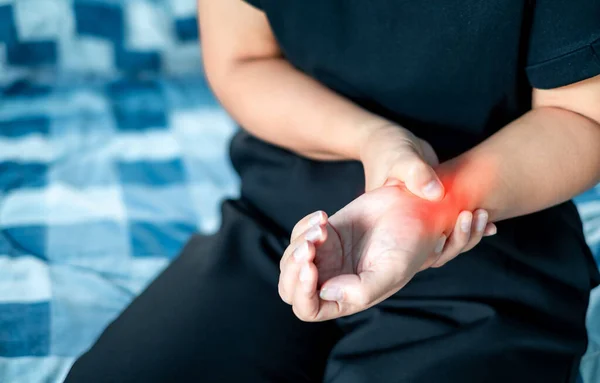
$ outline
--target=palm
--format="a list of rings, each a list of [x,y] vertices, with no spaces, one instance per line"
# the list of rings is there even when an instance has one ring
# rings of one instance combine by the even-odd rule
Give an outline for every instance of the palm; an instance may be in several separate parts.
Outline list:
[[[319,286],[332,278],[342,275],[359,275],[366,271],[387,270],[397,273],[399,279],[404,271],[412,275],[404,275],[410,278],[423,264],[433,249],[440,233],[434,233],[427,220],[433,207],[431,203],[426,202],[397,187],[386,187],[363,195],[342,209],[330,218],[327,227],[328,233],[327,240],[317,249],[315,261],[319,275]]]

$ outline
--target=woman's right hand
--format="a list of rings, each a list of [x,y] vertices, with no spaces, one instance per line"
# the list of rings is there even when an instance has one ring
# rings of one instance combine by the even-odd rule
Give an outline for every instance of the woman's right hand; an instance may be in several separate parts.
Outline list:
[[[393,123],[381,124],[377,126],[370,128],[360,149],[360,158],[365,170],[366,184],[366,191],[368,192],[384,185],[388,179],[393,179],[402,182],[409,191],[417,196],[430,201],[440,201],[444,196],[444,188],[433,168],[439,164],[438,157],[429,143],[417,137],[411,132]]]
[[[401,185],[411,193],[423,199],[433,201],[439,201],[444,198],[445,190],[434,169],[439,163],[437,155],[429,143],[417,137],[411,132],[393,123],[383,123],[369,130],[362,145],[360,152],[361,160],[364,166],[367,192],[383,186]],[[483,236],[494,235],[497,231],[496,225],[488,222],[488,214],[483,208],[472,212],[468,211],[462,211],[440,239],[440,258],[427,267],[440,267],[458,255],[471,249],[479,243]]]

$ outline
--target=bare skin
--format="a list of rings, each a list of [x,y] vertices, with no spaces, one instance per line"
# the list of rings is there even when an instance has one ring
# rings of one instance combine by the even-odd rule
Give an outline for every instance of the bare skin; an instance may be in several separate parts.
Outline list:
[[[332,216],[328,218],[324,212],[317,212],[302,219],[293,231],[291,244],[282,258],[279,291],[283,300],[292,304],[296,315],[303,320],[318,321],[353,314],[380,302],[400,289],[419,271],[429,267],[439,260],[440,255],[436,251],[439,237],[443,231],[445,217],[439,216],[440,203],[423,201],[402,187],[391,185],[374,190],[361,196]],[[457,233],[468,239],[471,233],[456,229]]]
[[[307,157],[320,160],[361,160],[365,169],[368,192],[324,222],[317,224],[323,231],[311,241],[304,236],[295,236],[282,261],[280,284],[280,294],[300,319],[311,321],[328,320],[363,310],[396,292],[417,272],[425,267],[442,265],[479,242],[481,237],[473,228],[472,212],[492,222],[535,212],[568,200],[600,181],[600,76],[561,88],[546,90],[534,89],[532,110],[469,151],[448,162],[437,165],[427,144],[404,129],[355,105],[294,68],[283,59],[264,14],[239,0],[199,0],[199,9],[205,65],[210,83],[224,106],[246,129],[259,138]],[[354,242],[355,232],[337,228],[361,227],[364,240],[376,240],[378,233],[389,232],[394,224],[407,228],[390,244],[378,246],[370,242],[362,242],[349,253],[342,244]],[[383,211],[380,216],[364,206],[373,204],[380,199],[409,212],[421,212],[434,205],[440,213],[434,221],[429,217]],[[300,264],[288,255],[302,243],[307,242],[308,252]],[[353,269],[344,264],[337,269],[321,266],[338,263],[340,255],[351,254]],[[459,232],[463,219],[470,222],[468,236]],[[411,232],[402,222],[421,223]],[[398,185],[381,188],[388,179],[397,180]],[[398,268],[381,267],[380,262],[390,262]],[[435,250],[448,237],[441,253]],[[487,233],[495,233],[495,226],[486,228]],[[298,227],[304,227],[306,222],[300,220]],[[360,276],[362,272],[368,272],[368,278]]]

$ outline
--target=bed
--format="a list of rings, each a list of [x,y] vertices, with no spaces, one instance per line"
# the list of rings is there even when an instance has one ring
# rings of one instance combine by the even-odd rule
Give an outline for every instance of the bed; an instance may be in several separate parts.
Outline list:
[[[201,71],[195,15],[195,0],[0,0],[0,382],[13,383],[61,382],[76,357],[86,350],[114,317],[174,258],[188,238],[195,232],[211,233],[219,227],[219,201],[237,196],[238,181],[227,159],[228,139],[237,128],[211,94]],[[586,383],[600,382],[600,290],[595,290],[589,313],[590,350],[582,362],[582,378]],[[576,199],[586,226],[586,236],[600,261],[600,186]]]

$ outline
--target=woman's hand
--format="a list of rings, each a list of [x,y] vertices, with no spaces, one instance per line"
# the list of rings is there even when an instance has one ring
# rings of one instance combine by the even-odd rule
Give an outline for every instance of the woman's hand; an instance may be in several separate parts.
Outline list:
[[[302,219],[293,230],[291,242],[282,259],[279,292],[283,300],[293,306],[294,311],[299,318],[306,321],[322,321],[352,314],[366,309],[382,301],[399,290],[419,271],[448,261],[452,252],[467,238],[467,244],[473,237],[481,239],[483,232],[478,225],[469,225],[469,231],[463,231],[459,223],[457,228],[444,246],[444,214],[440,214],[441,205],[423,200],[399,187],[391,186],[377,189],[360,197],[329,218],[321,211]]]
[[[387,180],[392,179],[401,181],[411,193],[424,199],[435,201],[441,200],[444,195],[444,188],[433,168],[439,164],[437,155],[429,143],[416,137],[412,132],[392,123],[384,125],[379,125],[368,130],[360,151],[360,157],[365,170],[366,190],[368,192],[384,185]]]
[[[361,160],[365,169],[366,191],[368,192],[384,185],[402,185],[412,193],[421,198],[432,201],[440,201],[444,196],[444,188],[433,168],[439,165],[437,155],[429,143],[417,137],[409,131],[395,124],[377,122],[378,125],[370,126],[361,149]],[[496,235],[497,229],[493,223],[488,223],[488,213],[481,209],[473,212],[465,211],[461,212],[452,230],[447,230],[440,239],[440,246],[443,246],[439,259],[434,263],[433,267],[440,267],[461,253],[471,249],[480,242],[483,235]]]
[[[476,246],[484,236],[491,236],[497,234],[497,228],[495,224],[488,222],[489,216],[488,212],[480,208],[474,212],[466,211],[460,212],[452,229],[443,233],[439,240],[436,250],[437,257],[428,267],[441,267],[460,254],[470,250]],[[383,186],[392,186],[405,187],[402,183],[394,179],[388,179]]]

